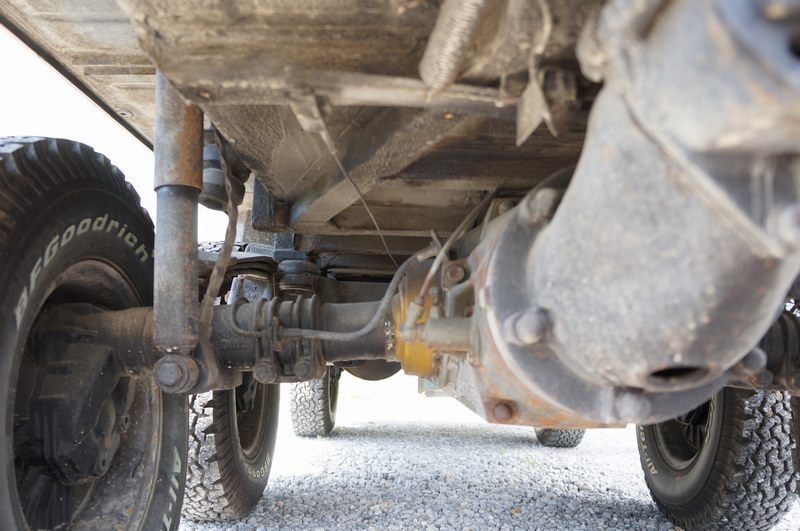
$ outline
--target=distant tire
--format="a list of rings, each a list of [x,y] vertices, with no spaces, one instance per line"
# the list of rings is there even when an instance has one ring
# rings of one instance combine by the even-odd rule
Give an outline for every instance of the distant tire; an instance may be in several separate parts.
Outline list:
[[[583,439],[585,434],[585,429],[559,429],[535,428],[537,438],[543,446],[557,448],[573,448],[578,446]]]
[[[339,386],[339,381],[341,370],[335,367],[329,366],[322,378],[315,380],[293,384],[291,391],[291,416],[293,431],[298,437],[325,437],[332,431],[335,426]]]
[[[279,414],[279,385],[258,384],[249,377],[237,390],[208,392],[190,398],[190,430],[188,467],[183,516],[192,521],[220,521],[244,518],[250,514],[261,498],[266,487],[273,459]],[[251,400],[249,409],[243,398],[249,389],[255,394],[246,399]]]
[[[686,529],[738,529],[759,530],[768,529],[780,521],[791,505],[795,488],[791,403],[788,395],[781,392],[755,392],[736,389],[725,389],[708,402],[685,415],[663,423],[638,427],[638,447],[647,485],[657,506],[670,521]]]

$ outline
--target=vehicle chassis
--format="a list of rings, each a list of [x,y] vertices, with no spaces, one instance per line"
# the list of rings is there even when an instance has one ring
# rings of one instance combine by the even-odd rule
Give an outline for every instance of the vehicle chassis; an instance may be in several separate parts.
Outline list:
[[[139,30],[142,44],[159,66],[155,104],[155,186],[158,198],[154,305],[118,313],[66,307],[52,311],[50,317],[92,332],[94,340],[114,348],[127,371],[153,374],[163,391],[186,394],[235,387],[249,370],[263,383],[317,379],[328,364],[361,364],[377,359],[401,362],[406,372],[429,378],[491,421],[555,427],[581,427],[667,420],[709,398],[725,384],[800,392],[797,352],[785,348],[772,351],[756,346],[774,321],[798,272],[800,229],[797,190],[797,97],[800,84],[791,15],[775,18],[768,9],[744,2],[675,2],[634,7],[624,1],[587,14],[575,52],[585,77],[604,86],[596,97],[566,68],[557,69],[540,59],[553,38],[551,5],[509,2],[508,11],[530,25],[526,81],[497,89],[457,83],[457,77],[481,78],[464,71],[464,54],[486,9],[485,2],[445,3],[419,65],[421,80],[370,74],[251,69],[235,62],[213,78],[201,76],[190,50],[154,30],[168,15],[146,1],[121,2]],[[515,120],[518,144],[544,122],[556,134],[567,127],[576,99],[594,98],[586,139],[577,166],[556,172],[523,197],[502,188],[489,190],[463,230],[452,229],[450,241],[421,247],[386,281],[349,282],[321,276],[307,256],[290,245],[254,246],[231,257],[232,233],[218,254],[199,257],[195,241],[198,202],[229,211],[234,227],[240,209],[250,235],[258,231],[327,232],[314,218],[317,200],[352,202],[374,157],[354,164],[337,128],[335,108],[390,105],[405,118],[444,112],[447,130],[489,117]],[[248,204],[240,207],[250,145],[237,150],[225,112],[243,104],[290,110],[306,137],[317,137],[334,161],[341,155],[349,167],[320,197],[285,202],[256,180]],[[237,285],[227,305],[212,305],[223,282]],[[222,119],[217,129],[204,128],[203,109]],[[439,127],[420,121],[427,143]],[[418,232],[405,231],[407,245],[424,240]],[[198,278],[204,278],[205,297],[198,305]],[[219,150],[210,159],[203,147],[210,144]]]

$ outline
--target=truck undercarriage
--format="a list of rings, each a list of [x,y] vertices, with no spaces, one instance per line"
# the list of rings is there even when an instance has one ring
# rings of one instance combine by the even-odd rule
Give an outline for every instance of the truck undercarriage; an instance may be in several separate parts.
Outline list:
[[[315,381],[338,369],[376,380],[402,370],[429,380],[491,422],[569,429],[626,425],[664,425],[734,392],[800,396],[800,350],[794,303],[800,262],[800,106],[800,4],[787,0],[746,1],[355,0],[247,1],[72,0],[48,5],[26,0],[0,1],[0,20],[154,150],[158,229],[153,242],[118,210],[88,211],[47,234],[20,271],[5,266],[3,348],[4,358],[28,376],[9,385],[38,389],[19,402],[31,411],[15,413],[14,455],[30,455],[63,485],[88,485],[104,479],[113,456],[123,453],[136,387],[152,381],[171,399],[214,391],[247,413],[275,383]],[[70,241],[86,234],[118,239],[146,267],[154,267],[152,286],[125,300],[81,295],[114,293],[116,276],[97,267],[67,271],[44,285],[48,263],[71,252]],[[25,175],[38,172],[57,184],[62,145],[14,138],[1,146],[9,176],[0,189],[0,244],[23,239],[16,209],[27,202]],[[226,242],[197,249],[198,204],[229,213]],[[50,513],[23,500],[24,521],[36,528],[74,522],[81,504]],[[94,381],[103,396],[67,422],[52,415],[92,398],[56,391]],[[39,372],[16,360],[33,350]],[[9,264],[16,250],[0,246]]]

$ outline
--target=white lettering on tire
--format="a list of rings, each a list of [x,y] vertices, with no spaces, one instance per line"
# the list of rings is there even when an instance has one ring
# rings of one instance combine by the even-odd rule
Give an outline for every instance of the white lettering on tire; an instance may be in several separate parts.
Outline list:
[[[172,500],[169,504],[167,510],[163,516],[162,521],[165,531],[169,531],[171,527],[174,504],[178,502],[178,491],[180,486],[182,463],[179,450],[175,446],[173,449],[173,465],[172,474],[170,480],[170,486],[169,493]]]
[[[37,259],[28,276],[28,282],[19,296],[15,309],[16,326],[19,328],[31,294],[36,287],[38,279],[41,274],[55,258],[60,250],[70,243],[74,238],[82,236],[91,230],[112,232],[112,228],[116,232],[116,236],[122,240],[127,246],[131,248],[142,263],[146,262],[151,257],[151,252],[142,244],[136,245],[142,240],[127,229],[127,224],[120,225],[119,221],[109,218],[109,213],[93,218],[86,218],[77,223],[77,229],[75,224],[70,225],[60,234],[54,235],[49,241],[42,254]]]
[[[646,443],[646,438],[644,428],[640,425],[638,429],[641,449],[645,459],[644,468],[650,475],[657,475],[658,471],[652,459],[649,455],[648,450],[648,446]]]

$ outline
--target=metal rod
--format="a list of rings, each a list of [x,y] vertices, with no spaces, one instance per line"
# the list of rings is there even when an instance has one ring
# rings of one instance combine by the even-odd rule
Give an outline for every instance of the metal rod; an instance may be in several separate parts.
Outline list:
[[[396,360],[393,354],[388,351],[387,344],[386,330],[384,326],[375,326],[372,331],[353,342],[325,341],[323,345],[325,359],[329,362],[344,360],[360,360],[379,359]],[[375,315],[379,313],[380,301],[375,302],[343,303],[334,303],[322,304],[321,313],[322,326],[325,330],[335,332],[345,332],[357,329],[370,322]]]
[[[456,113],[477,114],[512,120],[516,117],[517,97],[501,93],[498,89],[470,85],[456,84],[435,91],[418,79],[391,76],[321,71],[308,72],[295,70],[268,76],[257,75],[246,70],[237,72],[230,82],[218,83],[211,80],[195,79],[181,86],[186,96],[199,103],[236,104],[290,105],[291,101],[286,95],[300,87],[309,87],[313,94],[326,98],[335,106],[391,106],[439,109]]]
[[[203,114],[196,106],[186,103],[159,72],[156,87],[156,126],[154,147],[155,163],[155,187],[157,194],[157,228],[155,242],[154,340],[157,350],[167,353],[189,354],[198,344],[198,292],[197,225],[198,199],[202,184]]]
[[[429,348],[448,351],[460,351],[465,352],[469,351],[473,348],[471,338],[472,322],[470,318],[456,318],[436,319],[429,319],[424,325],[421,339]]]

